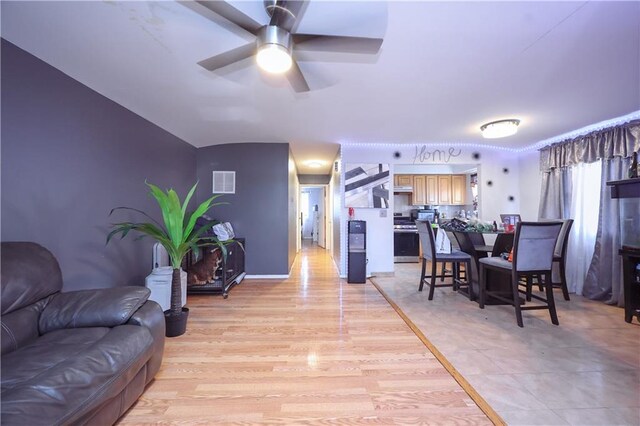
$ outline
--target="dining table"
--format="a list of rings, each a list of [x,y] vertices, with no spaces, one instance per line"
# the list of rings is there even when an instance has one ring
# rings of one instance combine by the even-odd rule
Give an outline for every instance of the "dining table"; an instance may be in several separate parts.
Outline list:
[[[468,273],[467,278],[470,282],[469,286],[459,290],[462,293],[471,299],[477,301],[479,292],[479,259],[490,256],[494,257],[510,252],[513,247],[514,239],[514,233],[501,231],[471,231],[464,230],[460,231],[451,231],[460,246],[460,250],[472,256],[471,269]],[[511,287],[511,281],[509,276],[505,274],[499,274],[492,271],[487,271],[487,289],[493,292],[497,292],[506,297],[513,294]],[[507,303],[494,298],[489,297],[484,303],[494,305]],[[495,241],[492,245],[486,244],[485,236],[489,236],[495,234]]]

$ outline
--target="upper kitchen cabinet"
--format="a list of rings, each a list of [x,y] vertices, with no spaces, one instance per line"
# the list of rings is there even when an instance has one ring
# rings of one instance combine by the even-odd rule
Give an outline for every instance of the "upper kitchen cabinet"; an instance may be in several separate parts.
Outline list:
[[[464,205],[466,200],[466,194],[467,190],[466,185],[466,175],[451,175],[451,205]]]
[[[413,196],[411,205],[464,205],[466,196],[466,175],[413,175]]]
[[[413,185],[413,195],[411,204],[416,205],[423,205],[430,204],[427,197],[426,188],[427,190],[426,179],[430,176],[424,175],[412,175]]]
[[[394,178],[394,186],[407,187],[413,187],[414,185],[414,176],[412,175],[395,175]]]
[[[435,205],[439,205],[439,201],[438,194],[439,196],[438,181],[438,175],[427,175],[422,177],[425,178],[425,200],[426,200],[424,204]]]
[[[452,183],[451,175],[437,175],[438,189],[438,204],[443,205],[448,205],[452,204],[451,189],[451,181]]]

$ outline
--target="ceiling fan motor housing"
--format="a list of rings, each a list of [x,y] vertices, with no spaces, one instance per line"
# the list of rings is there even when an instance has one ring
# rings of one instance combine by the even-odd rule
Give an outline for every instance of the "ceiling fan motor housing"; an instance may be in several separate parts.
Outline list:
[[[267,13],[270,17],[273,16],[274,12],[276,9],[280,9],[284,10],[288,12],[288,10],[286,6],[286,1],[284,0],[265,0],[263,1],[265,9]]]
[[[274,44],[279,45],[286,49],[290,54],[292,49],[292,41],[291,34],[287,31],[277,26],[267,25],[259,29],[258,33],[257,42],[257,46],[259,50],[262,47],[270,44]]]

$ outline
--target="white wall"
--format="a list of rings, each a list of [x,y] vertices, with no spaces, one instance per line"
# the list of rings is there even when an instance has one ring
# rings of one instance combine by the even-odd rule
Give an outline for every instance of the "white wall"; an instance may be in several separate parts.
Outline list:
[[[326,196],[327,186],[319,187],[318,218],[319,216],[318,229],[318,234],[316,239],[317,243],[320,247],[326,248]]]
[[[541,191],[541,174],[539,169],[540,157],[539,151],[534,151],[521,154],[518,161],[520,176],[520,213],[523,220],[538,220],[538,213]]]
[[[299,186],[296,167],[294,159],[290,150],[289,149],[288,170],[288,253],[288,269],[290,270],[297,254],[300,249],[300,241],[299,237],[300,233],[299,214]]]
[[[342,145],[341,150],[341,179],[344,180],[344,165],[348,163],[389,163],[392,176],[395,172],[395,167],[399,165],[431,165],[438,164],[447,166],[467,164],[478,164],[480,220],[491,221],[498,220],[501,213],[520,211],[520,187],[518,154],[512,152],[498,149],[461,147],[452,148],[431,146],[422,151],[422,145]],[[371,273],[394,272],[393,253],[393,197],[390,199],[391,206],[385,217],[381,217],[381,209],[356,208],[356,219],[367,221],[367,245],[368,269]],[[348,218],[348,209],[342,206],[341,211],[342,220],[340,236],[341,252],[346,254],[346,222]],[[340,271],[346,274],[346,259],[343,255],[340,260]],[[340,201],[344,200],[344,188],[340,185]],[[411,168],[399,168],[404,172],[410,173]],[[474,158],[473,153],[480,153],[479,159]],[[396,159],[395,152],[400,153],[400,157]],[[514,200],[509,202],[509,196],[513,196]],[[503,172],[504,167],[508,169],[508,173]],[[492,186],[488,185],[487,181],[492,181]]]
[[[342,227],[342,222],[346,223],[348,215],[343,213],[342,209],[344,193],[344,188],[342,188],[343,176],[343,166],[340,148],[334,161],[334,164],[337,164],[338,170],[333,168],[330,182],[331,202],[332,211],[328,213],[332,216],[331,245],[331,253],[335,263],[339,269],[339,272],[343,272],[346,277],[346,268],[341,267],[342,256],[341,253],[346,253],[346,251],[341,250],[343,243],[342,239],[344,234]]]

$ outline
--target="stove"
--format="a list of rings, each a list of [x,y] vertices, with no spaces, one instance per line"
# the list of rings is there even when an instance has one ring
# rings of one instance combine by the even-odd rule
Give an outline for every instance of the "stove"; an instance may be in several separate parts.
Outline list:
[[[417,233],[417,227],[415,224],[411,225],[409,224],[405,224],[407,225],[394,225],[394,232],[410,232]]]
[[[394,217],[394,263],[409,262],[414,263],[419,262],[419,236],[415,222],[408,217]]]

